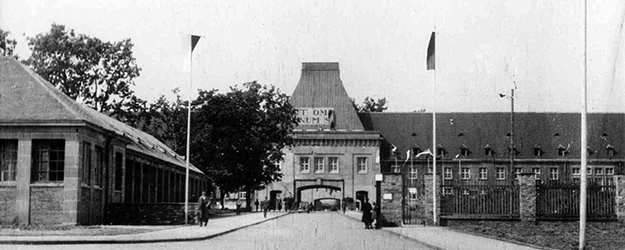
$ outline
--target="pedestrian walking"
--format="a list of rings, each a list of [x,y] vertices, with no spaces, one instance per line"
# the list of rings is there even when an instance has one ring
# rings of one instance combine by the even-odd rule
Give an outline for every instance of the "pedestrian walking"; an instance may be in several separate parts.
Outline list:
[[[268,201],[266,196],[264,201],[263,201],[261,205],[262,205],[263,210],[264,214],[264,218],[266,218],[268,209],[269,209],[269,201]]]
[[[210,199],[206,196],[206,192],[204,191],[203,190],[202,194],[198,200],[198,204],[199,220],[200,228],[204,223],[204,226],[206,226],[209,219]]]
[[[240,215],[240,211],[242,204],[241,200],[239,198],[236,202],[236,215]]]
[[[380,228],[380,224],[379,219],[381,215],[380,212],[380,208],[376,202],[373,202],[372,207],[372,220],[374,223],[374,227],[372,228],[378,229]]]
[[[373,228],[371,226],[373,218],[372,215],[372,206],[369,202],[368,198],[365,198],[364,202],[362,205],[362,217],[361,221],[365,224],[365,229],[369,229]]]
[[[256,212],[260,211],[259,210],[259,202],[257,198],[255,202],[256,203],[254,203],[256,208]]]

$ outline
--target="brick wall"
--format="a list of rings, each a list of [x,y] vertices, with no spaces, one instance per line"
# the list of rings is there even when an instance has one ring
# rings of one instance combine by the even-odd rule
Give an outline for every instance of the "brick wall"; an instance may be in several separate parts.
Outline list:
[[[30,207],[31,215],[30,220],[31,224],[59,224],[63,223],[65,218],[63,208],[63,186],[31,186],[31,194]]]
[[[3,216],[0,216],[0,224],[11,224],[17,220],[17,216],[15,204],[17,192],[16,194],[16,186],[0,186],[0,214]]]
[[[381,184],[381,193],[383,197],[385,193],[386,194],[392,194],[392,199],[381,199],[381,212],[385,226],[398,225],[402,224],[402,174],[384,174],[384,179]]]
[[[142,203],[136,204],[115,203],[110,205],[109,209],[111,216],[110,224],[125,225],[177,225],[184,224],[184,203]],[[196,224],[197,210],[197,204],[193,203],[189,203],[189,224]]]

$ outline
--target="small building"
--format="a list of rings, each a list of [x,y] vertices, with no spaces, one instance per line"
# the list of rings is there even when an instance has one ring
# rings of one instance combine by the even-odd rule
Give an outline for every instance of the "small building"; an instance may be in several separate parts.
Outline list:
[[[145,205],[179,204],[170,209],[183,211],[186,165],[184,159],[152,136],[78,103],[65,95],[31,70],[14,59],[0,56],[0,215],[0,224],[68,224],[73,225],[104,224],[123,221],[129,217],[137,217],[131,211],[138,211],[137,206],[142,206],[143,216],[150,216],[145,209]],[[204,173],[190,164],[190,194],[197,197],[201,190],[207,190],[208,182]],[[165,223],[175,223],[176,220],[167,219]],[[156,222],[142,221],[146,223],[160,223]]]

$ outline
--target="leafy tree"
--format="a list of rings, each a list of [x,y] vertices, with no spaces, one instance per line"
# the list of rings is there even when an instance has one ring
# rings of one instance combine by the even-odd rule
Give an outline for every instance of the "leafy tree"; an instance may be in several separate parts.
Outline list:
[[[64,25],[53,24],[49,32],[28,38],[28,44],[33,54],[25,62],[37,73],[47,80],[71,98],[82,102],[99,111],[126,122],[136,118],[132,115],[146,108],[146,102],[136,97],[130,87],[134,84],[133,79],[139,76],[140,69],[137,65],[132,51],[133,45],[130,39],[114,42],[105,42],[97,38],[75,33],[74,30],[66,30]]]
[[[13,54],[17,43],[15,39],[9,39],[10,32],[1,30],[0,28],[0,55],[7,56],[17,56]]]
[[[387,104],[386,98],[378,99],[376,100],[372,98],[367,96],[364,101],[362,105],[359,105],[355,103],[355,99],[351,99],[353,105],[357,112],[382,112],[388,109],[389,108],[385,105]]]
[[[244,191],[248,192],[246,203],[250,209],[251,192],[264,188],[266,184],[280,180],[282,175],[276,163],[283,159],[283,148],[292,145],[292,140],[289,134],[297,123],[295,110],[288,102],[288,97],[273,87],[262,86],[256,82],[244,83],[242,89],[233,86],[228,93],[220,94],[214,91],[201,91],[197,100],[193,102],[191,157],[192,162],[202,167],[211,178],[220,188],[223,194],[227,192]]]
[[[176,100],[172,102],[168,101],[165,96],[161,96],[156,102],[151,104],[145,111],[136,113],[136,124],[131,125],[150,134],[161,141],[170,148],[181,155],[186,154],[186,140],[187,106],[187,102],[182,100],[179,94],[180,89],[176,88],[173,91],[176,96]]]

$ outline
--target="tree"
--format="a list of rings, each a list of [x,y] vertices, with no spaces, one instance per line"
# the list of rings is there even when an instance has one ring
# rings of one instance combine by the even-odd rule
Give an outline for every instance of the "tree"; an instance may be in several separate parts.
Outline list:
[[[15,48],[17,43],[15,39],[9,39],[10,32],[1,30],[0,28],[0,55],[5,56],[14,56],[17,58],[14,54]]]
[[[372,98],[367,96],[364,101],[362,105],[359,105],[355,103],[355,99],[351,99],[353,105],[357,112],[382,112],[388,109],[386,106],[387,103],[386,98],[378,99],[376,100]]]
[[[176,100],[172,102],[168,101],[165,96],[161,96],[156,102],[151,104],[145,111],[136,113],[136,124],[131,125],[145,132],[150,134],[162,142],[167,146],[179,154],[184,155],[186,150],[187,102],[182,100],[179,93],[181,89],[177,88],[172,91],[176,96]]]
[[[146,102],[135,96],[130,86],[134,85],[133,79],[138,77],[140,71],[132,52],[133,44],[130,39],[114,42],[105,42],[99,39],[82,34],[77,34],[73,30],[66,30],[64,25],[53,24],[49,32],[28,38],[28,44],[33,54],[25,62],[37,73],[71,98],[82,102],[99,111],[125,122],[130,119],[134,119],[133,115],[139,111],[146,108]]]
[[[276,164],[283,159],[282,148],[292,145],[292,140],[289,134],[297,124],[296,111],[288,102],[288,97],[273,87],[262,86],[256,82],[243,83],[243,90],[233,86],[228,93],[220,94],[215,91],[201,91],[198,99],[193,102],[191,157],[192,162],[203,169],[221,190],[222,194],[227,192],[244,191],[248,193],[246,201],[248,209],[250,206],[251,191],[262,189],[266,184],[280,180],[282,175],[279,168]]]

